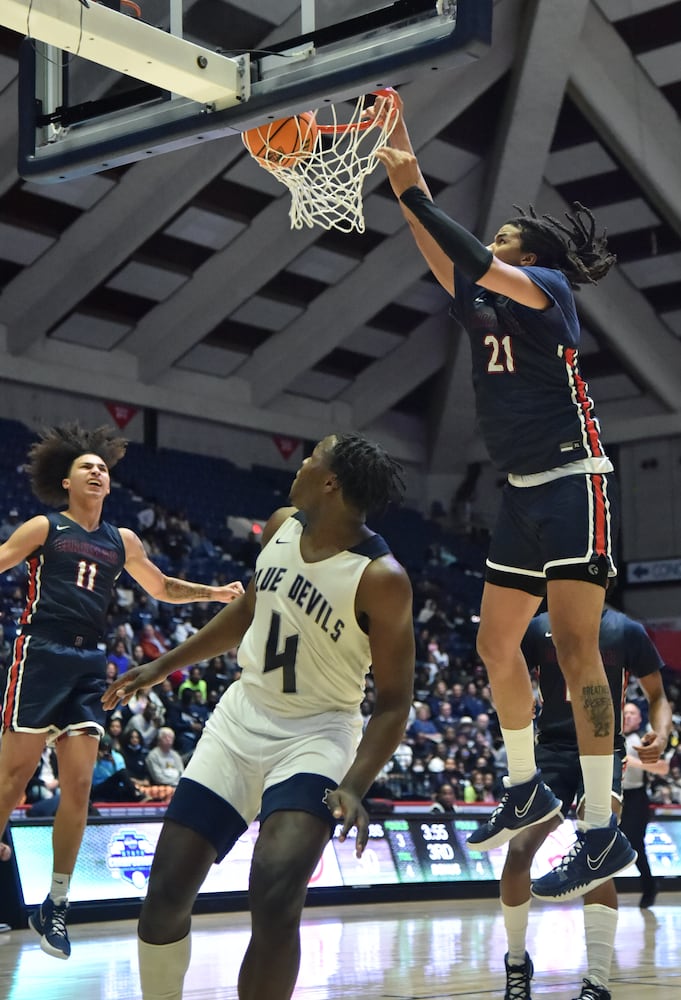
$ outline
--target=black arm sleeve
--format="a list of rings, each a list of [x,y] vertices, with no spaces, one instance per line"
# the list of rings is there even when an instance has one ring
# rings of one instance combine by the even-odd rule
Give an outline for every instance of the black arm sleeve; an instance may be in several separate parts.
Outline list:
[[[419,187],[414,186],[409,188],[400,196],[400,200],[416,217],[458,269],[474,283],[488,271],[493,259],[493,253],[473,235],[439,209]]]

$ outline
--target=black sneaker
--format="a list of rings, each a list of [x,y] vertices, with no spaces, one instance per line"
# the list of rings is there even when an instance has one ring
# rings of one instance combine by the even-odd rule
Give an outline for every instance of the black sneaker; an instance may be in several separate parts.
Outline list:
[[[534,974],[533,964],[527,951],[522,965],[510,965],[508,961],[508,952],[504,958],[506,973],[506,990],[504,996],[504,1000],[531,1000],[531,993],[530,984]]]
[[[29,925],[41,936],[40,945],[43,951],[52,956],[64,960],[70,958],[71,948],[66,927],[66,916],[69,906],[68,902],[57,904],[48,896],[40,907],[29,916]]]
[[[652,907],[656,901],[657,891],[657,884],[654,880],[651,884],[645,887],[639,902],[639,907],[642,909],[646,909]]]
[[[611,992],[604,987],[592,983],[588,978],[584,978],[582,989],[579,996],[574,1000],[611,1000]]]

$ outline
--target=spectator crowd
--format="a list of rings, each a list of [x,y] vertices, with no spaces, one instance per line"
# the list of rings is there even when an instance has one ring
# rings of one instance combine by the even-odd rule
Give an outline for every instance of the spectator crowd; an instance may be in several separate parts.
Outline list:
[[[501,779],[507,772],[506,756],[484,666],[474,653],[478,611],[447,585],[443,570],[457,560],[451,551],[435,545],[425,553],[422,567],[411,573],[415,599],[416,664],[413,705],[402,742],[371,788],[369,798],[420,801],[437,810],[451,811],[457,803],[495,803],[503,793]],[[94,802],[168,802],[222,693],[240,677],[236,649],[170,676],[161,685],[110,712],[94,770],[92,797]],[[109,633],[106,639],[108,680],[112,681],[134,666],[153,660],[200,628],[217,610],[209,604],[159,605],[128,580],[120,579],[109,613]],[[174,574],[182,578],[187,560],[201,556],[219,568],[221,556],[242,566],[244,586],[252,573],[258,546],[255,535],[240,543],[224,538],[212,542],[182,514],[168,512],[158,504],[149,504],[140,511],[137,529],[151,558],[171,564]],[[672,672],[664,677],[676,724],[669,747],[670,774],[653,779],[650,791],[652,802],[681,804],[681,770],[679,684]],[[10,662],[16,620],[25,603],[21,573],[5,574],[0,600],[0,671]],[[26,803],[40,813],[54,812],[59,793],[55,753],[47,749],[26,791]],[[366,719],[372,714],[374,699],[372,677],[368,675],[362,711]],[[646,719],[647,703],[633,678],[626,699],[638,703]],[[20,518],[11,510],[5,520],[7,529]],[[218,569],[210,583],[227,582]]]

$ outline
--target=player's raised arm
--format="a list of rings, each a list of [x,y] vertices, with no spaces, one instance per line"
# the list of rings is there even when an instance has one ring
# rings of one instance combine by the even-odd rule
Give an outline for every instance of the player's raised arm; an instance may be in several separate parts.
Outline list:
[[[415,155],[405,120],[403,103],[395,91],[393,97],[393,104],[397,109],[399,117],[389,141],[389,147],[377,150],[376,156],[384,165],[392,188],[411,231],[417,246],[436,279],[450,295],[454,296],[454,271],[451,260],[408,205],[399,198],[407,187],[416,186],[427,200],[432,200],[430,192]],[[384,110],[378,100],[374,106],[376,114],[380,115]]]
[[[219,587],[191,582],[167,576],[150,560],[138,536],[131,529],[121,528],[120,533],[124,543],[126,555],[125,569],[134,580],[149,594],[157,600],[174,604],[198,602],[213,602],[228,603],[245,592],[239,580]]]
[[[47,537],[49,523],[45,515],[38,515],[20,525],[0,547],[0,573],[3,573],[19,564],[44,543]]]
[[[130,669],[120,678],[112,683],[102,697],[102,702],[106,710],[114,708],[119,701],[125,704],[142,688],[147,688],[159,683],[174,671],[221,654],[237,645],[250,625],[253,615],[255,595],[254,585],[252,580],[244,595],[222,609],[208,623],[178,646],[149,663]]]

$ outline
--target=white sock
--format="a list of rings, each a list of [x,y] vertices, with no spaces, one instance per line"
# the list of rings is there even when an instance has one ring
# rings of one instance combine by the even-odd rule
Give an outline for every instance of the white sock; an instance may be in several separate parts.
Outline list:
[[[609,755],[592,755],[579,757],[584,786],[585,808],[583,824],[586,829],[608,826],[612,813],[612,797],[613,757]]]
[[[587,976],[590,981],[597,985],[608,988],[618,917],[618,911],[602,904],[590,904],[584,906],[584,921],[588,971]]]
[[[524,783],[534,777],[536,770],[534,743],[534,726],[532,722],[526,727],[519,730],[500,729],[507,753],[509,783],[513,785]]]
[[[526,938],[529,916],[530,898],[524,904],[510,906],[501,901],[501,908],[506,932],[508,948],[508,965],[522,965],[525,959],[526,947]]]
[[[182,1000],[184,978],[190,963],[191,947],[190,933],[182,939],[165,945],[155,945],[147,943],[138,938],[138,949],[140,980],[143,1000]]]
[[[67,901],[70,887],[71,875],[67,874],[53,872],[51,886],[49,893],[49,897],[57,904],[61,904]]]

